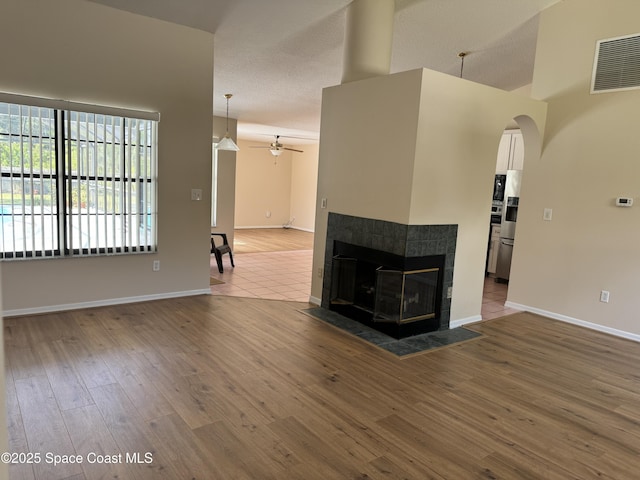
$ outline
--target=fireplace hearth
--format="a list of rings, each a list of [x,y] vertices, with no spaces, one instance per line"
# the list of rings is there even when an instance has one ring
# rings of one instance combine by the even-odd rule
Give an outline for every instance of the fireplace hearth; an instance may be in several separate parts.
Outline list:
[[[383,221],[330,213],[326,244],[322,307],[334,311],[398,339],[438,330],[448,330],[451,300],[446,295],[452,285],[457,225],[405,225]]]

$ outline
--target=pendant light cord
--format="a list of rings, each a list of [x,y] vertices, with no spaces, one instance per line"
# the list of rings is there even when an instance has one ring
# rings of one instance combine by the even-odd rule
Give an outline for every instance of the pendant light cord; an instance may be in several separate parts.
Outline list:
[[[228,137],[229,132],[228,128],[229,112],[229,99],[231,98],[232,94],[225,94],[226,102],[226,133]]]
[[[467,54],[466,52],[460,52],[458,55],[458,56],[461,60],[460,73],[460,78],[463,78],[464,61]]]

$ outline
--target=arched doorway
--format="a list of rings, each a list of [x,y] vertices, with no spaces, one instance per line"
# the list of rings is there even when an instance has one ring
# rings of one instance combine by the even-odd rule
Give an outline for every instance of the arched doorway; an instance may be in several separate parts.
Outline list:
[[[513,312],[505,305],[508,295],[508,286],[511,272],[513,252],[516,247],[517,218],[521,199],[522,184],[525,176],[526,163],[533,161],[540,157],[541,139],[539,131],[534,121],[528,116],[523,115],[515,118],[507,124],[499,142],[494,181],[486,267],[483,294],[482,318],[487,319],[499,317]]]

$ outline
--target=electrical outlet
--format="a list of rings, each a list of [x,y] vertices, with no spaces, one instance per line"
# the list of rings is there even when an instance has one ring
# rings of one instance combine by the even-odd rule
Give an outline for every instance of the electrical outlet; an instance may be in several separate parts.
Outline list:
[[[608,291],[602,290],[600,294],[600,301],[604,303],[608,303],[609,301],[610,296],[610,292]]]
[[[200,189],[192,189],[191,192],[191,200],[194,201],[198,201],[202,200],[202,190]]]
[[[451,299],[452,297],[452,288],[451,286],[447,288],[447,299]]]
[[[318,268],[317,272],[317,276],[320,278],[324,277],[323,276],[323,268]]]
[[[156,272],[160,270],[160,261],[158,260],[154,260],[152,269]]]

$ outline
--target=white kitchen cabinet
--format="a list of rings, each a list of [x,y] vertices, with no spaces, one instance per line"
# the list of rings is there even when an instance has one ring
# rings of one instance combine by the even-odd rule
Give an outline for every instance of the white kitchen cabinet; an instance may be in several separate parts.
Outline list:
[[[497,265],[498,251],[500,243],[500,235],[501,225],[491,225],[491,234],[489,246],[487,265],[487,272],[491,274],[495,274]]]
[[[520,130],[506,130],[503,134],[499,146],[496,167],[496,174],[504,174],[508,170],[523,170],[524,158],[524,147],[523,136]]]

